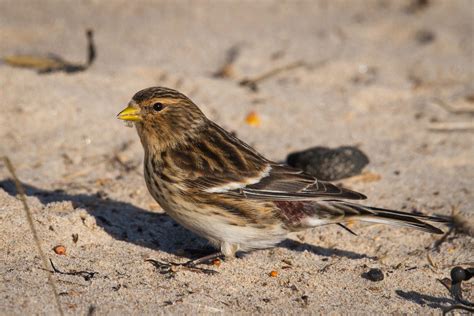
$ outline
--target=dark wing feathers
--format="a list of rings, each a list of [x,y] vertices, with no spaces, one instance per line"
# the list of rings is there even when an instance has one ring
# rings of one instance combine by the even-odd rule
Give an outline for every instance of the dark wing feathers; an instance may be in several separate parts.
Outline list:
[[[366,199],[364,195],[354,191],[338,187],[328,182],[319,181],[315,178],[309,175],[304,173],[300,170],[282,165],[273,164],[268,175],[264,177],[258,182],[254,184],[248,185],[235,191],[249,198],[271,200],[283,200],[287,201],[294,200],[308,200],[320,197],[329,197],[349,199]]]
[[[297,230],[304,228],[312,227],[329,224],[345,223],[354,220],[379,223],[388,224],[398,226],[405,226],[415,228],[424,231],[438,234],[443,233],[440,229],[427,222],[432,222],[445,223],[449,222],[446,218],[401,212],[399,211],[374,207],[351,203],[346,201],[334,199],[323,199],[316,201],[275,201],[275,205],[279,208],[282,218],[288,227]]]
[[[348,219],[352,218],[363,221],[376,222],[402,226],[407,226],[428,232],[437,234],[441,234],[444,232],[431,224],[424,222],[426,221],[442,223],[447,223],[448,219],[437,216],[431,216],[419,214],[415,214],[381,208],[360,205],[338,200],[324,200],[323,204],[318,204],[322,209],[326,208],[326,210],[335,209],[343,212],[344,218]]]
[[[281,201],[300,200],[310,200],[321,197],[351,199],[366,199],[364,195],[350,190],[338,187],[328,182],[319,181],[315,178],[299,169],[292,168],[288,166],[274,163],[266,159],[251,147],[227,132],[213,122],[209,122],[209,128],[202,131],[199,140],[195,140],[192,148],[181,148],[173,157],[176,164],[183,168],[189,168],[190,177],[184,181],[188,187],[211,192],[216,192],[256,199]],[[193,154],[195,163],[179,163],[181,155]],[[230,186],[226,189],[227,184],[232,184],[236,186]]]

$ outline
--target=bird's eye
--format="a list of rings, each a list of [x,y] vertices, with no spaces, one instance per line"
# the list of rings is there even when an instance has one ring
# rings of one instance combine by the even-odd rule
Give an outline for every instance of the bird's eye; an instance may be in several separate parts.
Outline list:
[[[162,103],[158,102],[154,104],[153,105],[153,109],[158,112],[159,111],[161,111],[164,107]]]

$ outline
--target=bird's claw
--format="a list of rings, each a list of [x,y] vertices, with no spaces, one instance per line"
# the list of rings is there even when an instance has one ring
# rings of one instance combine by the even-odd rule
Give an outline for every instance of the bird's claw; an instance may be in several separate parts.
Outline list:
[[[181,265],[181,267],[185,268],[187,270],[194,272],[202,273],[211,275],[218,274],[218,272],[214,270],[210,269],[202,268],[198,267],[193,261],[189,261]]]
[[[179,265],[171,262],[164,262],[152,259],[147,259],[146,262],[150,262],[158,271],[161,274],[168,274],[172,273],[177,272],[176,266]]]
[[[164,262],[152,259],[148,259],[145,261],[152,263],[155,268],[157,269],[160,274],[170,274],[178,272],[181,269],[187,270],[192,272],[201,273],[212,275],[214,274],[218,274],[218,272],[214,270],[210,269],[202,268],[198,267],[192,260],[184,263],[177,263],[168,261]]]

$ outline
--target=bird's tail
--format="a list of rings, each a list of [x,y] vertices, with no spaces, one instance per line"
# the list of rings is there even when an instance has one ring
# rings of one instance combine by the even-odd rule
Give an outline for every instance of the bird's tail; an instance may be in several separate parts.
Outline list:
[[[426,222],[446,223],[450,221],[446,218],[435,216],[429,216],[409,213],[381,208],[366,206],[339,200],[325,200],[317,202],[317,207],[318,219],[314,221],[322,224],[321,217],[326,219],[324,224],[335,223],[342,223],[355,220],[401,226],[410,227],[430,233],[441,234],[444,231]]]

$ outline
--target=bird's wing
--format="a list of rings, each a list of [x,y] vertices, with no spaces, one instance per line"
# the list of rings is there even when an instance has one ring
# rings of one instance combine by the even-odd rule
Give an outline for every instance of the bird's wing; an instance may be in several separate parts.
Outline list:
[[[360,193],[336,186],[328,182],[320,181],[300,170],[283,165],[268,163],[267,167],[257,175],[242,176],[237,178],[233,175],[229,174],[210,173],[188,181],[188,185],[201,190],[211,193],[221,193],[241,196],[246,198],[277,201],[296,201],[309,200],[324,197],[348,199],[365,199],[366,197]]]
[[[298,169],[295,169],[284,165],[274,164],[269,164],[268,171],[258,181],[233,190],[232,191],[243,195],[249,198],[257,199],[272,200],[274,201],[279,200],[289,201],[294,200],[308,200],[321,197],[331,197],[349,199],[364,199],[367,197],[357,192],[336,186],[328,182],[320,181]]]
[[[350,190],[338,187],[328,182],[320,181],[299,169],[292,168],[288,166],[274,163],[266,159],[248,145],[211,122],[210,129],[203,131],[200,142],[196,142],[193,147],[186,150],[181,150],[173,158],[174,164],[192,171],[187,172],[189,176],[184,181],[187,187],[210,193],[221,193],[240,196],[248,198],[276,201],[309,200],[322,197],[350,199],[366,199],[364,195]],[[181,164],[181,155],[193,156]]]

